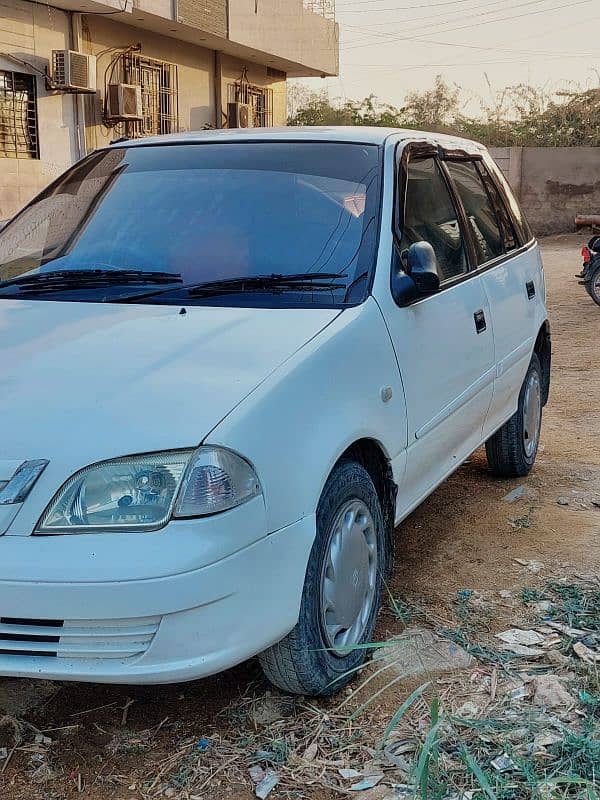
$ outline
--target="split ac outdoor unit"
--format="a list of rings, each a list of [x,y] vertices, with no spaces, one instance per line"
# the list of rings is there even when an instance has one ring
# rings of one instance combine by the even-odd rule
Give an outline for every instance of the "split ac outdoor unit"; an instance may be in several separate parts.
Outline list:
[[[51,88],[56,90],[75,93],[95,93],[97,88],[96,71],[96,56],[87,55],[71,50],[53,50],[52,57],[52,63]]]
[[[254,127],[253,109],[250,105],[238,102],[228,102],[228,128],[249,128]]]
[[[120,83],[118,84],[110,84],[108,87],[108,94],[107,115],[110,120],[137,121],[143,120],[142,94],[140,86]]]

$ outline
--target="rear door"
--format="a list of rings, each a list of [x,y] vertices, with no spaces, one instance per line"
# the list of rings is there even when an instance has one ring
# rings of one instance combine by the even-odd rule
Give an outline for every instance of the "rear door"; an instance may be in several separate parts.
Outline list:
[[[519,392],[533,351],[536,334],[537,304],[543,302],[544,288],[540,257],[526,224],[522,218],[516,218],[507,201],[507,197],[496,183],[495,166],[479,157],[472,160],[448,161],[447,166],[472,228],[476,247],[477,266],[489,304],[494,332],[496,375],[493,398],[484,431],[487,437],[503,424],[516,410]],[[519,210],[513,197],[514,209]]]
[[[487,300],[480,278],[472,269],[471,257],[472,247],[466,234],[466,220],[457,206],[446,172],[436,153],[409,149],[403,152],[398,182],[396,218],[397,229],[393,270],[401,270],[406,264],[406,250],[414,242],[424,240],[431,244],[436,254],[441,287],[440,293],[420,298],[409,306],[398,307],[387,293],[383,310],[398,359],[405,391],[409,426],[406,476],[399,495],[399,515],[413,507],[465,458],[481,441],[484,422],[490,405],[495,368],[492,331]]]

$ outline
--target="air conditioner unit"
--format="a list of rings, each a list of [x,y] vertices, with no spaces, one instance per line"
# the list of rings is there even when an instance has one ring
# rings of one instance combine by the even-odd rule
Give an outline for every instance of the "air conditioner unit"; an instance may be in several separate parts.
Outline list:
[[[53,50],[52,57],[52,72],[50,84],[52,89],[75,93],[95,93],[97,88],[96,71],[96,56],[87,55],[71,50]]]
[[[143,119],[143,112],[141,87],[137,85],[119,83],[108,85],[107,104],[107,117],[111,120],[134,121],[139,121]]]
[[[237,102],[228,102],[228,128],[250,128],[254,127],[254,117],[252,107],[248,104]]]

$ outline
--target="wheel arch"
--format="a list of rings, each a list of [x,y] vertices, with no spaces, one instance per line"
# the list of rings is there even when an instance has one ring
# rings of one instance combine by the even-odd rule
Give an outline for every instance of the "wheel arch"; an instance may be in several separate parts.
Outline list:
[[[545,320],[538,333],[534,347],[534,351],[538,356],[542,370],[542,403],[544,407],[547,404],[549,396],[550,386],[551,366],[552,354],[550,325],[549,321]]]

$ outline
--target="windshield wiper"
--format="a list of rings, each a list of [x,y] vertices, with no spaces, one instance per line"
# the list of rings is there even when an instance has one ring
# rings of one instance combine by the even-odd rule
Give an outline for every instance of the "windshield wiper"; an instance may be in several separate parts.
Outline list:
[[[155,284],[170,284],[182,282],[182,276],[177,273],[129,269],[125,270],[97,269],[85,270],[84,269],[43,272],[24,276],[6,281],[0,283],[0,292],[5,288],[14,286],[23,292],[38,292],[59,291],[72,289],[99,288],[125,284],[138,284],[142,285]]]
[[[329,291],[346,288],[345,284],[327,282],[347,277],[344,273],[312,273],[298,273],[289,275],[279,274],[239,277],[205,282],[184,284],[165,289],[155,290],[134,295],[129,295],[110,299],[111,302],[132,302],[165,294],[174,289],[178,291],[185,290],[191,298],[232,293],[255,292],[280,292],[287,291],[306,292]]]

